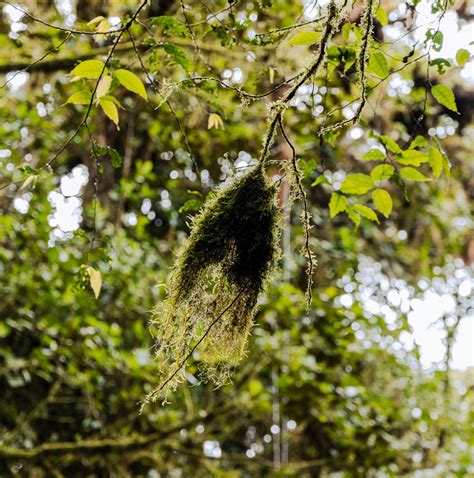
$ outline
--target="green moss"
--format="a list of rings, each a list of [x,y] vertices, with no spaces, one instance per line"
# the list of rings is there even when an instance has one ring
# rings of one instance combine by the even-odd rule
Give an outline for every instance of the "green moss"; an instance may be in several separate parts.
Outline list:
[[[251,328],[259,294],[263,291],[266,283],[279,257],[280,214],[276,201],[276,187],[266,178],[262,167],[258,166],[244,176],[219,191],[208,200],[200,213],[195,217],[190,238],[177,259],[176,266],[171,276],[166,300],[158,306],[154,314],[154,323],[157,340],[157,352],[162,368],[165,386],[151,394],[150,399],[165,396],[175,388],[185,370],[173,376],[173,380],[167,381],[174,371],[179,369],[194,345],[199,341],[199,352],[205,376],[218,383],[223,381],[230,365],[235,364],[242,356],[247,337]]]

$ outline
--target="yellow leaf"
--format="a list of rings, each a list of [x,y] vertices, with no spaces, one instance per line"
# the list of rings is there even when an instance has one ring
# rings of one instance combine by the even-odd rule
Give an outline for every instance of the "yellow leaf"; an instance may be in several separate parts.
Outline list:
[[[35,175],[31,175],[27,177],[20,188],[21,190],[26,189],[35,179],[36,181],[37,176]]]
[[[71,75],[89,79],[97,79],[102,73],[107,74],[107,69],[103,61],[97,60],[87,60],[79,63],[70,73]]]
[[[105,114],[116,124],[117,128],[118,130],[119,128],[119,117],[118,110],[114,103],[112,101],[101,99],[99,102],[100,105]]]
[[[374,181],[371,177],[361,173],[356,173],[348,175],[343,183],[340,188],[341,192],[348,194],[364,194],[368,192],[374,185]]]
[[[273,84],[274,81],[275,71],[271,66],[269,69],[269,80],[270,84]]]
[[[105,76],[100,79],[96,91],[97,100],[98,99],[102,97],[108,93],[112,80],[112,76]]]
[[[137,94],[147,100],[147,93],[144,85],[141,79],[136,75],[130,71],[123,69],[119,69],[114,72],[114,75],[118,80],[122,86],[128,90]]]
[[[90,103],[91,99],[91,93],[88,91],[84,90],[75,93],[71,96],[70,96],[66,102],[66,104],[74,104],[87,105]]]
[[[331,219],[336,216],[341,212],[345,211],[347,207],[347,200],[345,196],[336,193],[332,193],[331,196],[329,204],[330,217]]]
[[[100,33],[106,33],[109,31],[110,27],[108,20],[104,19],[106,20],[101,21],[96,29],[97,32]]]
[[[101,275],[100,271],[97,270],[89,266],[88,265],[86,269],[89,276],[90,285],[93,291],[96,298],[96,300],[99,296],[101,290],[102,282]]]
[[[393,205],[392,199],[389,193],[382,189],[375,189],[372,194],[372,198],[375,206],[385,217],[389,217],[391,213]]]
[[[312,31],[314,32],[302,32],[297,34],[289,40],[288,44],[291,45],[300,46],[309,45],[313,44],[317,42],[321,36],[320,33],[316,32]]]
[[[361,215],[366,218],[370,220],[378,223],[379,221],[376,214],[373,210],[368,207],[363,205],[357,204],[352,208],[356,211]]]
[[[224,123],[222,119],[218,114],[214,113],[213,113],[209,115],[208,120],[208,129],[210,129],[214,128],[219,129],[219,128],[224,129]]]
[[[92,25],[99,23],[100,21],[105,20],[105,17],[101,16],[97,16],[88,22],[87,25],[91,26]]]

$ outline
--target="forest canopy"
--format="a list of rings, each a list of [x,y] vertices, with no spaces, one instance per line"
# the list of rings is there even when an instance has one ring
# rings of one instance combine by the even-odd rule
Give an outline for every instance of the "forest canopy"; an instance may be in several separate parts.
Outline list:
[[[0,1],[0,458],[0,476],[38,477],[335,477],[468,477],[474,475],[473,237],[474,147],[473,98],[473,1],[427,0],[285,0],[136,0]]]

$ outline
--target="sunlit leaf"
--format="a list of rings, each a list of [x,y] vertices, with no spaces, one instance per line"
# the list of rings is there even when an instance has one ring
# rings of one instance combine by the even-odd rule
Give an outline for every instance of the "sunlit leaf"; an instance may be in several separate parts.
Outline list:
[[[470,60],[471,56],[470,52],[468,50],[464,49],[459,49],[456,54],[456,59],[457,63],[461,66],[463,66]]]
[[[375,181],[381,181],[387,179],[389,179],[394,173],[394,167],[388,164],[381,164],[377,166],[371,171],[371,178]]]
[[[426,140],[423,136],[419,135],[418,134],[411,142],[409,146],[409,149],[414,149],[419,147],[423,147],[427,145],[427,141]]]
[[[395,157],[398,162],[403,165],[412,166],[418,166],[423,163],[428,161],[428,157],[427,153],[412,149],[408,149],[410,150],[403,151]]]
[[[217,114],[213,113],[209,115],[208,120],[208,129],[213,129],[211,128],[219,129],[223,129],[224,127],[224,122],[222,118]]]
[[[345,211],[347,206],[347,198],[344,196],[337,193],[332,193],[331,196],[329,204],[330,217],[331,219],[341,212]]]
[[[102,284],[102,280],[100,271],[97,270],[92,267],[88,266],[87,267],[86,269],[89,276],[90,284],[96,298],[96,300],[99,296],[101,289]]]
[[[391,213],[393,205],[392,199],[389,193],[382,189],[377,189],[372,192],[372,197],[374,204],[378,211],[380,211],[385,217],[389,217]]]
[[[414,168],[412,167],[405,167],[400,169],[399,173],[402,178],[406,180],[415,181],[429,181],[429,179],[420,172]]]
[[[103,61],[97,60],[87,60],[78,64],[70,73],[73,76],[90,79],[97,79],[101,74],[103,70],[105,75],[107,73],[107,69]]]
[[[459,112],[457,108],[454,93],[449,86],[439,84],[441,85],[436,85],[431,88],[431,91],[435,99],[441,104],[447,108],[455,112]]]
[[[102,97],[108,93],[110,86],[112,82],[112,77],[110,76],[103,76],[99,81],[96,91],[96,95],[97,99],[101,98]]]
[[[91,20],[86,24],[89,26],[94,25],[102,21],[103,20],[105,20],[105,17],[101,16],[97,16]]]
[[[373,210],[368,207],[364,205],[356,205],[352,208],[356,211],[361,215],[366,218],[374,222],[379,222],[378,218],[376,214]]]
[[[371,73],[381,78],[385,78],[389,73],[388,64],[385,56],[382,52],[378,51],[370,55],[367,70],[367,72]]]
[[[31,183],[37,179],[37,175],[29,175],[24,181],[20,188],[22,190],[26,189]]]
[[[371,149],[365,153],[360,159],[361,160],[368,161],[372,161],[383,160],[385,157],[385,153],[379,149]]]
[[[270,67],[269,68],[268,72],[269,74],[269,83],[272,84],[274,83],[275,72],[274,68]]]
[[[316,178],[311,184],[312,187],[314,187],[320,184],[327,184],[328,182],[327,178],[322,174]]]
[[[106,33],[108,32],[110,28],[110,24],[108,20],[106,19],[105,19],[101,21],[97,27],[96,30],[98,33]]]
[[[73,104],[88,105],[91,101],[91,93],[88,91],[83,90],[75,93],[67,99],[66,104]]]
[[[316,32],[302,32],[297,34],[289,40],[288,44],[297,46],[310,45],[316,43],[319,39],[321,37],[320,33]]]
[[[341,32],[343,37],[346,42],[349,42],[351,31],[352,33],[352,23],[348,22],[343,25]]]
[[[382,26],[384,26],[388,25],[388,15],[386,10],[385,10],[380,3],[376,11],[376,17]]]
[[[118,130],[119,128],[119,117],[118,110],[115,104],[111,101],[106,100],[102,98],[99,103],[102,109],[108,118],[109,118],[116,124],[117,128]]]
[[[433,147],[429,147],[428,152],[429,163],[435,177],[438,178],[440,177],[443,167],[443,156],[439,150]]]
[[[123,69],[119,69],[114,72],[114,75],[118,80],[122,86],[128,90],[137,94],[147,100],[147,93],[144,85],[141,79],[131,71]]]
[[[190,212],[199,210],[202,205],[202,201],[199,199],[191,199],[187,201],[179,208],[179,213]]]
[[[373,179],[369,176],[361,173],[351,174],[352,175],[347,176],[340,189],[342,193],[351,194],[365,194],[373,187],[374,183]]]
[[[387,149],[393,153],[400,153],[401,149],[397,143],[390,137],[386,135],[380,135],[379,138]]]
[[[353,221],[356,230],[359,226],[361,221],[361,217],[359,213],[358,213],[351,207],[349,208],[347,208],[346,212],[351,220]]]

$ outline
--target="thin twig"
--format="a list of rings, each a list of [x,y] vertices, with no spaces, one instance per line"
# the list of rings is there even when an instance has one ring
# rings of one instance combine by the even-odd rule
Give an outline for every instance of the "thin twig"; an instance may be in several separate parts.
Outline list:
[[[132,33],[128,30],[128,34],[132,43],[134,50],[139,62],[142,69],[147,79],[153,88],[156,94],[161,97],[168,107],[175,120],[180,131],[183,137],[187,150],[189,154],[197,175],[200,175],[200,170],[188,140],[187,135],[178,116],[177,115],[168,98],[164,97],[160,91],[159,88],[150,72],[148,70],[145,65],[142,57],[139,51]]]
[[[267,32],[258,33],[254,36],[256,37],[260,37],[269,35],[274,34],[278,34],[283,33],[303,27],[309,25],[320,22],[326,19],[326,16],[322,16],[324,17],[319,17],[315,19],[304,22],[287,27],[278,28]]]
[[[88,35],[92,36],[101,35],[107,35],[115,33],[119,33],[123,30],[121,28],[104,32],[93,32],[85,30],[77,30],[59,26],[51,24],[41,19],[34,16],[25,10],[20,8],[14,4],[7,1],[0,0],[0,3],[8,5],[21,13],[33,21],[48,27],[49,28],[71,34]]]
[[[37,172],[50,168],[51,165],[71,143],[86,123],[90,115],[94,102],[95,95],[100,81],[104,74],[107,66],[111,59],[115,50],[119,43],[123,35],[133,24],[141,11],[147,4],[149,0],[143,0],[136,10],[132,17],[125,23],[118,32],[118,34],[115,39],[105,60],[104,64],[95,84],[87,110],[83,118],[77,127],[62,146],[59,149],[44,165],[38,168]],[[0,186],[0,191],[12,183],[8,182]]]
[[[296,151],[294,146],[287,135],[281,118],[279,118],[279,126],[285,140],[292,151],[292,163],[294,174],[303,205],[303,225],[305,236],[305,244],[304,248],[308,264],[307,269],[307,287],[306,291],[307,311],[311,309],[313,277],[315,264],[314,265],[313,255],[310,248],[310,222],[311,216],[309,211],[306,193],[303,187],[301,179],[301,174],[297,164]]]
[[[42,61],[51,54],[58,51],[69,39],[73,35],[70,33],[68,33],[65,39],[61,41],[58,45],[49,50],[45,53],[38,59],[34,61],[24,68],[17,71],[7,80],[0,86],[0,89],[2,89],[6,86],[20,73],[29,71],[34,66]]]
[[[273,143],[276,127],[283,116],[284,111],[296,94],[299,88],[312,76],[317,73],[324,61],[329,42],[335,32],[335,26],[339,19],[341,13],[345,8],[348,0],[338,9],[334,0],[329,4],[328,19],[323,37],[320,44],[316,59],[310,64],[305,73],[301,74],[301,78],[288,92],[282,100],[275,104],[272,108],[272,118],[269,125],[260,157],[260,161],[262,168],[269,155],[270,148]]]

